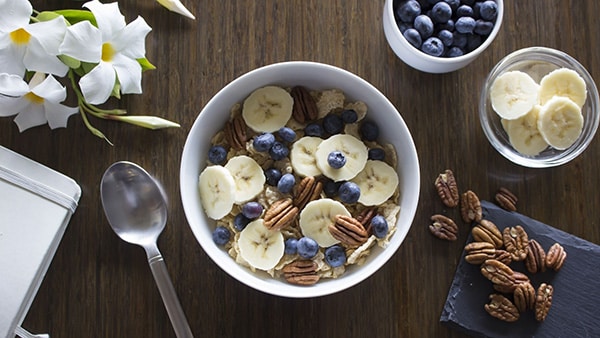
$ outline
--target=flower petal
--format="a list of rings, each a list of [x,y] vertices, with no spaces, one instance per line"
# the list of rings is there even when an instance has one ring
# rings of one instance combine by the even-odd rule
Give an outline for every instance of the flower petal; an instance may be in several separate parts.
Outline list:
[[[115,35],[113,39],[113,45],[116,50],[125,55],[133,59],[142,58],[145,56],[145,37],[152,29],[142,17],[138,16],[135,20],[130,23],[122,30]]]
[[[121,93],[126,94],[138,94],[142,93],[141,82],[142,75],[142,71],[141,67],[137,61],[120,54],[116,54],[113,60],[113,66],[117,74],[117,77],[121,86]]]
[[[33,36],[42,46],[47,53],[53,55],[58,55],[58,50],[66,32],[66,23],[64,17],[60,16],[49,21],[34,23],[24,29]]]
[[[18,28],[25,27],[29,22],[33,9],[31,3],[26,0],[0,0],[0,8],[3,8],[0,12],[0,31],[6,32],[10,32]]]
[[[107,4],[103,4],[96,0],[86,2],[83,6],[89,9],[93,14],[96,20],[98,27],[102,32],[103,42],[111,40],[114,34],[122,29],[126,26],[125,18],[120,11],[117,2]]]
[[[59,53],[69,56],[84,62],[96,63],[100,61],[102,50],[102,34],[100,30],[92,25],[89,21],[82,21],[80,22],[68,27],[63,41],[59,48]]]
[[[49,102],[54,103],[58,103],[64,101],[66,98],[66,87],[62,86],[51,74],[45,80],[31,90],[31,92]]]
[[[68,119],[71,115],[75,114],[79,111],[77,107],[70,107],[63,105],[59,103],[45,102],[44,105],[45,113],[48,123],[51,129],[59,128],[61,127],[66,128]]]
[[[178,0],[157,0],[159,3],[169,10],[189,18],[191,19],[195,19],[195,16]]]
[[[91,104],[103,104],[109,97],[115,84],[116,74],[111,64],[105,62],[101,62],[87,74],[82,77],[79,82],[79,85],[86,101]]]
[[[31,71],[35,71],[57,75],[61,77],[65,76],[68,70],[68,66],[67,66],[59,60],[57,56],[48,54],[39,42],[35,39],[31,39],[29,43],[23,59],[23,62],[26,68]]]
[[[0,43],[1,46],[0,51],[0,72],[5,73],[14,74],[20,76],[24,76],[25,72],[25,67],[23,63],[23,58],[26,51],[26,46],[18,46],[9,42],[4,48],[4,37],[2,37]],[[7,35],[6,38],[10,39]]]
[[[19,97],[29,92],[29,88],[27,84],[21,77],[17,75],[4,73],[0,73],[0,95],[3,95],[15,97]]]
[[[30,104],[21,109],[14,121],[18,126],[20,133],[32,127],[38,126],[46,123],[47,121],[44,113],[44,109],[43,105],[39,104]]]
[[[14,98],[0,95],[0,117],[12,116],[17,114],[26,106],[31,102],[21,97]]]

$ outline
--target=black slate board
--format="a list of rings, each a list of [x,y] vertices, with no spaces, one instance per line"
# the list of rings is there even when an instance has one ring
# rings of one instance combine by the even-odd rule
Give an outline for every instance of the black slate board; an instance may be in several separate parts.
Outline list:
[[[537,240],[546,251],[556,242],[560,243],[568,254],[565,263],[560,271],[549,270],[543,273],[533,274],[528,273],[522,262],[511,263],[513,270],[528,274],[535,289],[543,282],[551,284],[554,288],[553,303],[545,322],[536,322],[533,311],[522,314],[518,321],[511,323],[501,321],[491,316],[483,309],[488,300],[488,295],[494,292],[490,281],[482,276],[477,265],[468,264],[464,259],[464,250],[460,260],[441,315],[440,321],[444,324],[476,337],[600,337],[600,246],[577,237],[517,213],[506,211],[487,201],[482,201],[482,205],[484,218],[494,222],[500,230],[508,226],[522,225],[532,239]],[[467,242],[473,241],[470,234]]]

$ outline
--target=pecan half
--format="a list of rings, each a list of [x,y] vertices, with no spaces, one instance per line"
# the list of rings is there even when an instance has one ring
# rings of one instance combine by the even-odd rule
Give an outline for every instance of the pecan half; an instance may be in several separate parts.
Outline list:
[[[475,241],[484,241],[493,244],[495,248],[501,248],[503,245],[503,241],[502,234],[495,224],[491,221],[482,219],[478,223],[471,231],[473,237]]]
[[[503,231],[503,237],[504,245],[507,251],[511,254],[513,261],[522,261],[526,258],[527,254],[527,249],[529,242],[528,236],[526,232],[522,226],[518,225],[513,227],[506,227]]]
[[[550,284],[542,283],[539,287],[537,291],[536,299],[535,304],[535,316],[536,320],[540,321],[544,321],[549,311],[552,304],[553,288]]]
[[[525,261],[525,265],[527,269],[530,273],[544,272],[546,269],[546,254],[542,246],[534,239],[530,239],[527,248],[527,255]]]
[[[268,228],[274,230],[278,230],[283,228],[294,222],[300,210],[292,204],[292,200],[289,198],[285,198],[275,202],[269,207],[265,213],[264,218],[264,225]]]
[[[376,214],[377,216],[377,207],[368,207],[364,209],[355,217],[359,222],[360,222],[367,231],[370,235],[371,233],[371,228],[370,223],[372,219]]]
[[[559,271],[563,265],[567,255],[565,249],[558,243],[554,243],[550,248],[546,256],[545,262],[547,267],[556,270],[554,271]]]
[[[440,239],[451,241],[457,240],[458,227],[455,222],[451,219],[443,215],[436,214],[436,215],[431,216],[432,223],[429,227],[430,232],[435,236]]]
[[[318,110],[316,102],[307,89],[301,86],[296,86],[291,89],[290,94],[294,101],[292,109],[292,115],[294,119],[301,124],[318,119]]]
[[[316,263],[310,260],[297,260],[285,266],[284,266],[282,270],[284,274],[284,277],[289,283],[301,285],[312,285],[318,282],[320,278],[316,271],[318,267]]]
[[[480,201],[477,195],[473,191],[469,190],[461,195],[460,205],[461,213],[462,218],[465,222],[470,223],[474,221],[479,222],[482,218],[482,210]]]
[[[329,226],[329,231],[333,237],[340,241],[344,245],[348,247],[357,247],[366,242],[368,238],[368,233],[360,222],[356,219],[350,216],[342,215],[337,215],[335,218],[335,222]]]
[[[495,251],[495,255],[494,259],[495,259],[505,264],[506,265],[510,265],[512,262],[512,257],[510,253],[505,250],[501,249],[496,249]]]
[[[246,124],[241,116],[237,116],[227,123],[224,129],[225,138],[232,148],[239,150],[244,149],[247,139]]]
[[[498,205],[504,209],[510,211],[515,211],[517,210],[516,205],[518,198],[509,190],[507,188],[501,187],[495,196],[495,199]]]
[[[514,271],[507,265],[495,259],[489,259],[484,261],[480,269],[482,275],[492,282],[494,289],[501,292],[508,293],[512,293],[518,284],[526,282],[529,282],[529,278],[525,275],[519,272]]]
[[[311,176],[307,176],[302,179],[298,185],[297,185],[293,202],[300,210],[303,209],[306,204],[313,200],[318,199],[323,189],[322,183]]]
[[[444,172],[439,174],[434,183],[438,194],[445,205],[449,207],[456,207],[459,202],[459,194],[456,181],[453,173],[450,169],[446,169]]]
[[[530,280],[528,276],[522,273],[517,271],[513,271],[513,274],[509,277],[512,283],[502,284],[493,284],[493,288],[497,291],[504,293],[511,294],[509,293],[514,293],[515,289],[521,284],[526,283],[530,283]]]
[[[514,291],[513,297],[514,299],[514,303],[518,310],[522,313],[530,309],[534,309],[535,307],[536,296],[534,288],[529,281],[524,283],[518,284]]]
[[[478,265],[483,263],[485,260],[494,258],[496,249],[495,249],[494,245],[488,242],[480,242],[472,242],[466,245],[464,249],[466,253],[465,256],[465,260],[469,263]]]
[[[492,294],[489,296],[490,302],[484,306],[485,310],[492,316],[501,320],[508,322],[513,322],[519,319],[520,314],[517,308],[509,299],[504,296],[500,294]]]

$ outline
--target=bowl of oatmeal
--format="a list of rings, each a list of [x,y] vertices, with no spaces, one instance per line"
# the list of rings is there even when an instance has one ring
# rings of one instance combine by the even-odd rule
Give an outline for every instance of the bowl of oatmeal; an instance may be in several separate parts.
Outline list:
[[[180,172],[181,197],[188,224],[201,247],[219,267],[243,284],[268,294],[293,298],[307,298],[332,294],[356,285],[377,271],[394,255],[408,233],[416,211],[420,189],[420,174],[417,154],[412,137],[401,115],[387,98],[371,84],[348,71],[329,65],[311,62],[294,61],[272,64],[246,73],[225,86],[206,104],[191,128],[183,150]]]

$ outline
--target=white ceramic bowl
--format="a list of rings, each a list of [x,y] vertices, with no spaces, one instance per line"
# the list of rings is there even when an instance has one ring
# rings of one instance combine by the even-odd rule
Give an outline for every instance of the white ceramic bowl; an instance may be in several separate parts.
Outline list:
[[[393,4],[396,0],[386,0],[383,13],[383,25],[384,31],[388,44],[394,52],[403,62],[416,69],[424,72],[433,73],[445,73],[457,70],[466,66],[477,58],[492,42],[498,33],[502,24],[504,11],[503,0],[495,0],[498,5],[498,10],[496,22],[491,33],[479,47],[472,51],[464,55],[457,57],[436,57],[426,54],[413,46],[407,41],[401,32],[396,22],[394,13]]]
[[[400,114],[385,96],[369,83],[354,74],[333,66],[310,62],[286,62],[269,65],[246,73],[228,84],[209,101],[197,118],[190,131],[185,144],[182,156],[180,174],[181,196],[186,216],[192,231],[203,249],[216,264],[226,272],[241,282],[257,290],[274,295],[296,298],[306,298],[331,294],[348,288],[362,281],[374,273],[388,261],[401,245],[412,223],[417,207],[420,189],[420,174],[417,154],[412,137]],[[255,89],[270,84],[288,86],[301,85],[314,90],[338,88],[342,90],[349,99],[364,101],[369,108],[368,117],[379,124],[382,140],[394,144],[398,155],[398,167],[401,211],[397,223],[397,231],[392,237],[388,247],[384,249],[377,246],[373,249],[365,264],[361,266],[350,266],[344,275],[336,279],[323,279],[311,286],[297,286],[280,279],[275,279],[263,272],[254,272],[236,263],[223,248],[216,245],[210,237],[216,223],[208,218],[202,208],[198,188],[198,176],[207,164],[207,154],[211,137],[219,130],[223,128],[229,116],[230,108],[235,104],[241,102]]]
[[[480,97],[479,110],[480,122],[486,136],[493,147],[501,154],[512,162],[526,167],[537,168],[543,168],[552,167],[564,164],[574,159],[584,151],[592,140],[598,128],[600,117],[599,110],[600,106],[598,90],[591,76],[579,62],[564,52],[544,47],[529,47],[514,52],[504,57],[490,72],[484,84]],[[544,75],[553,70],[564,67],[574,70],[584,79],[587,89],[586,101],[582,109],[584,124],[582,133],[572,146],[564,150],[557,150],[550,147],[535,156],[526,156],[515,150],[511,145],[507,134],[502,126],[500,117],[492,109],[489,94],[489,90],[492,84],[497,77],[507,71],[518,70],[528,73],[538,83]]]

